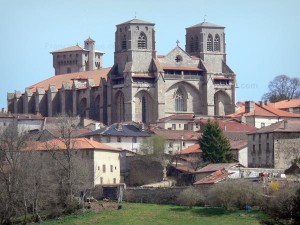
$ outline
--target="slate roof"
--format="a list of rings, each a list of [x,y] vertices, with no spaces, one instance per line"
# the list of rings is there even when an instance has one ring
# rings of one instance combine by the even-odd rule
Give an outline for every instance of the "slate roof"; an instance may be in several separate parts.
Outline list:
[[[187,28],[202,27],[207,27],[222,28],[226,28],[223,26],[218,25],[208,22],[204,22],[197,24]]]
[[[36,92],[37,87],[38,88],[43,88],[48,91],[49,85],[55,85],[57,89],[61,89],[64,82],[72,87],[74,80],[79,79],[93,79],[95,84],[95,86],[99,86],[101,77],[102,78],[107,79],[107,76],[111,69],[112,68],[102,68],[104,69],[99,69],[95,70],[72,73],[57,75],[51,77],[45,80],[32,85],[28,87],[32,92]]]
[[[120,129],[118,129],[118,124],[116,123],[110,126],[103,128],[90,132],[80,135],[83,136],[92,136],[96,135],[111,136],[118,136],[137,137],[147,137],[151,136],[152,132],[145,130],[140,130],[136,125],[130,124],[121,124],[122,128]]]

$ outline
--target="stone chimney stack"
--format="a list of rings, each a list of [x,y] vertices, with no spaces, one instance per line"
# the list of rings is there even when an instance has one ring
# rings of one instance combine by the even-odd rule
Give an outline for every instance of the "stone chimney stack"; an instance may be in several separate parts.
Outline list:
[[[255,102],[253,101],[246,101],[245,104],[245,113],[248,113],[254,111],[255,107]]]

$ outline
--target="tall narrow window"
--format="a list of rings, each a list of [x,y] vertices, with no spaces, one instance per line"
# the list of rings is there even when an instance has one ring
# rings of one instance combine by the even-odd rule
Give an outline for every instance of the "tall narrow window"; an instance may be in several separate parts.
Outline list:
[[[124,35],[122,41],[122,48],[123,50],[127,48],[126,43],[126,35]]]
[[[213,51],[213,38],[211,34],[209,34],[207,40],[207,51]]]
[[[193,52],[195,51],[194,46],[194,39],[192,36],[190,39],[190,51]]]
[[[125,121],[125,111],[124,107],[125,109],[124,100],[124,94],[121,92],[120,92],[116,95],[117,111],[116,109],[117,117],[117,122],[121,122]]]
[[[146,115],[146,99],[144,95],[142,98],[142,122],[145,123],[146,123],[147,120]]]
[[[214,44],[214,51],[220,51],[220,38],[218,34],[215,35]]]
[[[178,89],[175,96],[175,111],[186,111],[186,106],[185,108],[186,102],[186,101],[183,91],[180,89]]]
[[[146,49],[147,47],[147,39],[146,35],[142,32],[141,32],[139,37],[138,40],[138,49]]]
[[[195,44],[194,45],[195,51],[198,51],[199,49],[199,45],[198,38],[196,35],[195,40]]]

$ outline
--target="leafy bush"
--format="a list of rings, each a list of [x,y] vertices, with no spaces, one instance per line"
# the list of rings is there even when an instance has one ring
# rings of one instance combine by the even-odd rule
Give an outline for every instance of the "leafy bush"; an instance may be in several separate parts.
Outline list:
[[[193,187],[190,187],[182,191],[179,195],[177,201],[178,199],[179,204],[184,205],[182,206],[187,206],[190,208],[203,202],[204,200],[203,196],[200,192],[200,191]]]

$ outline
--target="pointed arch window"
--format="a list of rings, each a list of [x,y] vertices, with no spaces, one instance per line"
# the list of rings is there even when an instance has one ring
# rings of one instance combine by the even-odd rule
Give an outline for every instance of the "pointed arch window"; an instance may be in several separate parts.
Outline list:
[[[118,122],[122,122],[125,121],[125,111],[124,107],[125,109],[124,100],[124,94],[121,92],[120,92],[117,98],[117,115],[118,119],[117,117]]]
[[[147,49],[147,39],[146,35],[142,32],[141,32],[139,37],[138,40],[138,49]]]
[[[190,39],[190,52],[194,52],[195,51],[194,46],[194,39],[192,36]]]
[[[213,51],[213,38],[211,34],[209,34],[207,38],[207,51]]]
[[[215,35],[214,44],[214,51],[220,51],[220,38],[218,34]]]
[[[147,118],[146,103],[146,98],[144,95],[142,98],[142,122],[145,123],[147,122]]]
[[[126,40],[126,35],[124,35],[122,41],[122,48],[124,51],[127,47]]]
[[[175,111],[187,111],[186,106],[186,95],[184,93],[182,89],[178,89],[175,95]]]

